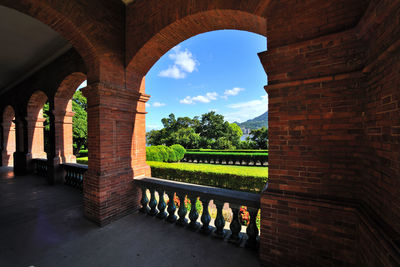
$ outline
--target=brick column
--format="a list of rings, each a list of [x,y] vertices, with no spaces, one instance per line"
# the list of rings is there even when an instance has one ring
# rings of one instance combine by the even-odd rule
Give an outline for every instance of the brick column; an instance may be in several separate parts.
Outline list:
[[[55,156],[59,158],[59,163],[76,163],[76,158],[73,152],[73,117],[75,113],[70,111],[61,112],[55,113]]]
[[[148,99],[148,96],[136,92],[99,83],[94,83],[86,87],[83,91],[88,100],[88,131],[89,169],[85,174],[83,186],[84,196],[84,210],[86,217],[100,225],[106,224],[129,213],[138,208],[140,199],[139,190],[133,185],[134,176],[149,174],[149,167],[145,165],[144,142],[140,139],[145,135],[144,114],[145,103]]]
[[[27,137],[27,123],[24,117],[20,116],[16,116],[16,118],[14,122],[15,124],[16,147],[16,152],[15,150],[13,159],[14,165],[14,171],[15,175],[24,175],[26,174],[28,170],[27,157],[27,146],[28,142]]]
[[[269,187],[261,196],[261,242],[260,257],[263,263],[270,266],[310,266],[357,265],[357,236],[358,218],[355,208],[359,195],[361,182],[358,173],[358,152],[362,138],[363,104],[360,98],[364,93],[364,76],[361,71],[365,57],[365,48],[353,31],[349,30],[298,43],[277,47],[269,47],[267,52],[260,53],[260,58],[268,74],[269,83],[266,87],[269,97]]]
[[[2,125],[2,140],[1,138],[2,144],[2,166],[13,166],[13,153],[14,153],[16,149],[15,140],[15,126],[14,122],[3,122]]]
[[[44,149],[44,126],[45,118],[39,117],[40,118],[34,117],[27,117],[26,119],[27,123],[28,137],[28,158],[31,159],[36,158],[40,158],[44,159],[48,156],[47,155]]]

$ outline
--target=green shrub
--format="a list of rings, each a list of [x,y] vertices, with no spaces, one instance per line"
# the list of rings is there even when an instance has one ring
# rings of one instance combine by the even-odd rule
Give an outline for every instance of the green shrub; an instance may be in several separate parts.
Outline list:
[[[173,145],[169,147],[172,148],[175,152],[175,153],[177,160],[178,161],[182,160],[186,152],[185,148],[182,145],[176,144]]]
[[[160,159],[159,161],[162,162],[167,162],[168,160],[169,155],[168,154],[166,147],[167,149],[167,147],[163,145],[159,145],[154,147],[158,150],[156,150],[159,155]]]
[[[175,151],[171,148],[169,147],[165,147],[165,149],[168,155],[168,157],[166,161],[167,162],[176,162],[178,161],[177,158]]]
[[[152,176],[154,177],[171,180],[182,182],[198,184],[243,191],[254,192],[258,193],[263,189],[266,184],[268,175],[268,168],[235,166],[212,165],[206,164],[171,163],[153,162],[146,162],[151,168]]]
[[[164,145],[157,145],[159,146],[154,146],[146,147],[146,159],[147,161],[168,162],[176,162],[183,158],[185,153],[185,149],[180,145],[174,145],[170,147],[168,147]]]
[[[153,161],[163,161],[164,159],[163,154],[161,152],[159,147],[155,146],[150,146],[152,147],[146,147],[146,160]]]

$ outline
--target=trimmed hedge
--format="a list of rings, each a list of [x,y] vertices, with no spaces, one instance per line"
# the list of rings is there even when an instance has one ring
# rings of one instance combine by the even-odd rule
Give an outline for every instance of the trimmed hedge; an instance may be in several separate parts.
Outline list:
[[[168,147],[164,145],[157,145],[159,146],[154,146],[146,147],[146,160],[148,161],[169,162],[176,162],[183,158],[182,153],[183,155],[185,154],[185,150],[182,146],[178,145],[174,145],[170,147]]]
[[[232,150],[228,150],[210,149],[188,149],[185,151],[190,152],[219,152],[236,153],[268,153],[268,150],[256,150],[252,149],[246,150],[247,149]]]
[[[76,159],[77,163],[81,164],[88,165],[88,157],[81,157]]]
[[[80,157],[88,157],[88,150],[80,150],[77,156]]]
[[[257,166],[262,166],[268,164],[268,153],[242,153],[220,152],[185,152],[185,156],[183,161],[188,162],[192,162],[196,161],[197,163],[201,162],[203,163],[224,164],[222,163],[229,164],[250,165],[256,165],[257,162],[261,164]]]
[[[232,166],[212,166],[205,164],[168,163],[156,162],[147,161],[147,163],[151,168],[152,176],[154,177],[171,180],[182,182],[198,184],[222,188],[258,193],[262,191],[268,180],[268,168]]]

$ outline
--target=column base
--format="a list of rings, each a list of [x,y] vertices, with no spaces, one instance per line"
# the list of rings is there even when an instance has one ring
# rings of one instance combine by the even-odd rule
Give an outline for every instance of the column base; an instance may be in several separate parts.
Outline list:
[[[58,184],[64,184],[65,180],[65,176],[66,174],[64,170],[60,165],[60,159],[57,157],[56,157],[51,160],[48,159],[48,180],[49,184],[53,185]]]
[[[83,183],[84,201],[84,209],[85,217],[100,226],[106,225],[139,209],[141,196],[139,188],[134,183],[132,170],[122,173],[109,173],[102,175],[95,171],[88,170],[84,175]]]
[[[14,174],[18,176],[21,175],[25,175],[28,173],[27,154],[24,152],[14,152],[13,156],[14,168]]]

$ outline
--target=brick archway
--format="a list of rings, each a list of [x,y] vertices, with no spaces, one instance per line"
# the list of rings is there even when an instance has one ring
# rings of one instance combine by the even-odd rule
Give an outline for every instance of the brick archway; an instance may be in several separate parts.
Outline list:
[[[27,115],[26,119],[27,123],[28,150],[28,159],[39,158],[48,158],[44,148],[44,125],[45,119],[43,115],[43,108],[44,104],[48,101],[47,95],[42,91],[35,91],[28,101],[27,108]]]
[[[72,125],[74,113],[72,110],[72,98],[78,86],[87,79],[85,74],[80,72],[74,72],[66,77],[59,86],[54,97],[54,110],[53,112],[55,120],[55,157],[58,157],[58,163],[76,163],[76,158],[73,153],[73,129]]]
[[[229,29],[246,31],[266,36],[266,19],[259,13],[247,11],[237,10],[221,7],[220,9],[210,6],[210,10],[201,9],[193,14],[186,14],[181,18],[176,18],[169,24],[162,28],[151,36],[140,48],[129,46],[130,38],[135,35],[136,28],[130,28],[128,20],[127,33],[127,87],[136,89],[143,96],[143,101],[138,101],[134,132],[133,145],[135,148],[135,163],[132,167],[137,170],[138,176],[145,174],[147,175],[151,172],[146,164],[145,141],[145,103],[149,98],[145,93],[145,81],[144,77],[148,71],[155,63],[160,58],[169,50],[183,41],[199,34],[217,30]]]
[[[267,30],[266,19],[259,15],[239,10],[223,9],[213,9],[192,14],[178,20],[176,20],[172,23],[161,29],[150,38],[139,48],[129,46],[130,37],[135,35],[131,32],[128,23],[126,60],[127,66],[127,82],[130,87],[135,88],[140,88],[140,92],[144,94],[144,84],[140,85],[142,82],[142,77],[146,75],[149,70],[155,63],[159,59],[169,50],[178,44],[196,35],[207,32],[218,30],[241,30],[256,33],[266,37]]]
[[[2,125],[3,133],[2,156],[2,166],[13,166],[13,155],[16,150],[15,129],[15,122],[14,124],[15,117],[15,113],[13,107],[9,106],[8,106],[4,109],[3,114],[3,121]]]

